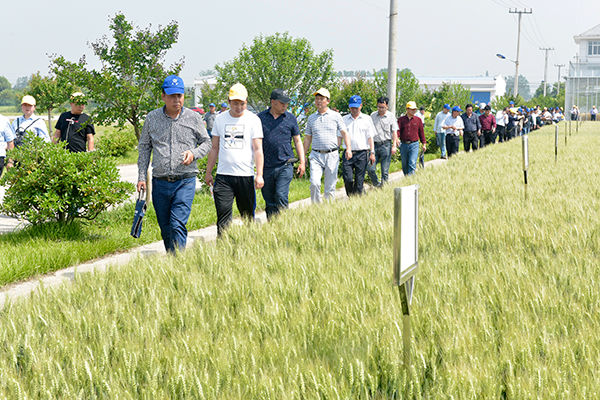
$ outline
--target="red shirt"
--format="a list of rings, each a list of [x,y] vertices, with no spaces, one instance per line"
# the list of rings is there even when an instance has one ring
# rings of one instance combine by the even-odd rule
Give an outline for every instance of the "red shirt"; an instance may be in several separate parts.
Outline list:
[[[402,143],[403,142],[414,142],[420,139],[423,144],[426,144],[422,120],[416,116],[410,118],[406,115],[398,118],[398,124],[399,128],[398,135]]]
[[[481,129],[484,130],[489,131],[493,130],[496,126],[496,120],[495,116],[490,113],[487,117],[485,114],[480,115],[479,118],[481,125]]]

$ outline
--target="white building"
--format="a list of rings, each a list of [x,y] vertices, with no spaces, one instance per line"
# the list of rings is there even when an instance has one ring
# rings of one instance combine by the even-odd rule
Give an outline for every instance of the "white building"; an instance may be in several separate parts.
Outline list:
[[[582,113],[588,113],[593,105],[599,106],[600,100],[600,24],[574,37],[574,41],[578,46],[578,52],[574,58],[575,62],[569,62],[568,76],[566,77],[565,100],[565,110],[570,109],[573,105],[577,105]]]
[[[499,75],[494,77],[488,76],[464,77],[439,77],[417,76],[420,87],[429,90],[437,90],[443,83],[460,84],[471,92],[472,101],[477,104],[482,103],[489,104],[497,96],[503,96],[506,91],[506,81],[503,76]]]

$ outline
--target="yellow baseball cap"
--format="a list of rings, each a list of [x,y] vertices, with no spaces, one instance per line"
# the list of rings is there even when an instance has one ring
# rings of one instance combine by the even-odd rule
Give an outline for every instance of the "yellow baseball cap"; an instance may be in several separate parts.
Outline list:
[[[248,96],[248,94],[247,90],[244,85],[240,83],[236,83],[230,88],[228,96],[229,100],[237,100],[246,101]]]
[[[320,95],[329,99],[331,98],[330,92],[325,88],[320,88],[313,94],[314,96],[319,95]]]
[[[417,106],[415,101],[409,101],[406,105],[406,109],[417,109]]]
[[[30,95],[25,95],[22,99],[21,105],[22,104],[26,104],[35,106],[36,105],[36,101],[34,97]]]

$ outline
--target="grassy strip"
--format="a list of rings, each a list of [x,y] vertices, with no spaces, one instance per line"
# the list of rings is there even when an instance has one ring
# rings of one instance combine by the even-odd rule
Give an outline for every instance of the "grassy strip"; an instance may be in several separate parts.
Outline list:
[[[405,370],[401,364],[400,308],[396,292],[391,286],[392,187],[371,193],[364,197],[286,212],[271,224],[233,227],[219,243],[199,245],[179,256],[142,259],[114,272],[79,277],[76,286],[40,294],[0,311],[0,397],[63,398],[95,397],[102,398],[297,399],[308,398],[383,399],[394,398],[597,398],[600,379],[596,372],[600,351],[596,313],[600,303],[597,282],[600,278],[600,192],[596,150],[600,144],[600,137],[586,125],[560,151],[558,163],[554,163],[553,134],[549,129],[531,135],[529,198],[523,198],[520,140],[468,155],[460,154],[444,166],[427,169],[402,184],[420,183],[420,265],[413,303],[414,363]]]

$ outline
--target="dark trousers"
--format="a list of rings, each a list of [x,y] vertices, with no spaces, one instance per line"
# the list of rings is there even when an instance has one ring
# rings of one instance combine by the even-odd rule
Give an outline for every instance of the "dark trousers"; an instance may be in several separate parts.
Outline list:
[[[492,130],[486,130],[481,132],[483,132],[482,138],[483,137],[484,138],[484,142],[483,146],[495,143],[496,135]]]
[[[469,152],[471,148],[473,151],[477,150],[478,146],[478,141],[477,132],[464,132],[463,141],[464,148],[465,152]]]
[[[264,168],[263,176],[264,178],[264,185],[261,191],[266,205],[265,210],[268,219],[277,214],[280,210],[288,207],[289,188],[293,177],[293,164],[289,163],[273,168]]]
[[[5,157],[0,157],[0,176],[2,175],[5,165]]]
[[[448,134],[446,136],[446,145],[448,157],[449,157],[458,152],[460,139],[458,135]]]
[[[496,129],[496,133],[498,137],[498,141],[500,142],[504,142],[505,140],[505,126],[499,125],[497,125]]]
[[[513,126],[512,128],[508,128],[506,131],[505,137],[505,141],[511,140],[511,139],[515,137],[516,133],[516,127]]]
[[[596,114],[591,114],[591,121],[596,121]]]
[[[217,174],[215,178],[213,192],[214,199],[217,216],[217,230],[219,237],[232,220],[232,210],[234,198],[241,217],[253,220],[256,206],[256,194],[254,188],[254,176],[237,176]]]
[[[152,200],[165,248],[170,254],[177,249],[182,250],[186,247],[187,233],[186,225],[190,214],[195,192],[196,177],[191,177],[171,182],[153,178]]]
[[[352,158],[347,161],[345,154],[342,158],[342,174],[345,186],[347,196],[363,194],[363,185],[368,159],[369,150],[360,150],[352,153]]]

